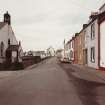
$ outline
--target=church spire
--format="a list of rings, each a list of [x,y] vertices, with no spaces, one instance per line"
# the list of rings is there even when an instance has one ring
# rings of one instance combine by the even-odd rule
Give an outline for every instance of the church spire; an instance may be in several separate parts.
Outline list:
[[[11,24],[11,17],[9,13],[8,14],[8,10],[4,15],[4,22],[9,24],[10,26]]]

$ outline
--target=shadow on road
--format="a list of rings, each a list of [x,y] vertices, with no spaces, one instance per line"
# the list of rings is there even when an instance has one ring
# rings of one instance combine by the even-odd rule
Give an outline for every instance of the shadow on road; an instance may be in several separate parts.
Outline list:
[[[71,74],[73,73],[71,72],[75,72],[70,66],[70,64],[58,63],[59,64],[61,68],[64,68],[62,69],[66,72],[70,79],[69,82],[73,82],[72,83],[74,86],[79,97],[83,104],[84,105],[100,105],[99,103],[100,102],[98,101],[103,99],[104,102],[103,96],[104,98],[105,96],[105,91],[104,93],[105,85],[105,84],[91,81],[84,80],[79,78],[77,78]],[[105,101],[104,103],[102,105],[104,105]]]

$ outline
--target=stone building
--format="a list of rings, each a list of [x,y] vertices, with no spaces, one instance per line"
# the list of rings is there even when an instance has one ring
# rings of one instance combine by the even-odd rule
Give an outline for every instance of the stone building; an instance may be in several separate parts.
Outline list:
[[[18,44],[18,42],[13,31],[11,24],[11,17],[9,13],[7,11],[4,15],[4,21],[0,22],[0,63],[9,62],[7,63],[21,62],[22,62],[22,61],[21,57],[23,53],[21,52],[23,52],[20,41]]]

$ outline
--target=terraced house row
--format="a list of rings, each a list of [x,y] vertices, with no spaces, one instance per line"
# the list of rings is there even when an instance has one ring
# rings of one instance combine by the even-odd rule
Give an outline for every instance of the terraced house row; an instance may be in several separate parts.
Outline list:
[[[80,32],[75,34],[65,45],[66,58],[67,56],[72,62],[73,63],[77,64],[84,65],[97,69],[105,69],[105,4],[100,7],[102,8],[99,8],[98,12],[92,12],[87,23],[82,25],[84,26],[83,27]]]

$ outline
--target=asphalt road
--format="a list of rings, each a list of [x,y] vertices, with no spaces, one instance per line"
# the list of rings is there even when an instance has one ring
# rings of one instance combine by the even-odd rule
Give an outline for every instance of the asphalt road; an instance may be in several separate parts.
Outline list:
[[[89,81],[81,79],[79,79],[72,75],[72,71],[73,73],[74,71],[71,67],[70,69],[70,64],[61,64],[58,62],[57,62],[56,58],[52,58],[45,61],[37,66],[30,68],[25,71],[17,71],[15,74],[13,73],[7,77],[5,78],[0,79],[0,105],[105,105],[104,102],[105,104],[105,84],[94,82]]]

